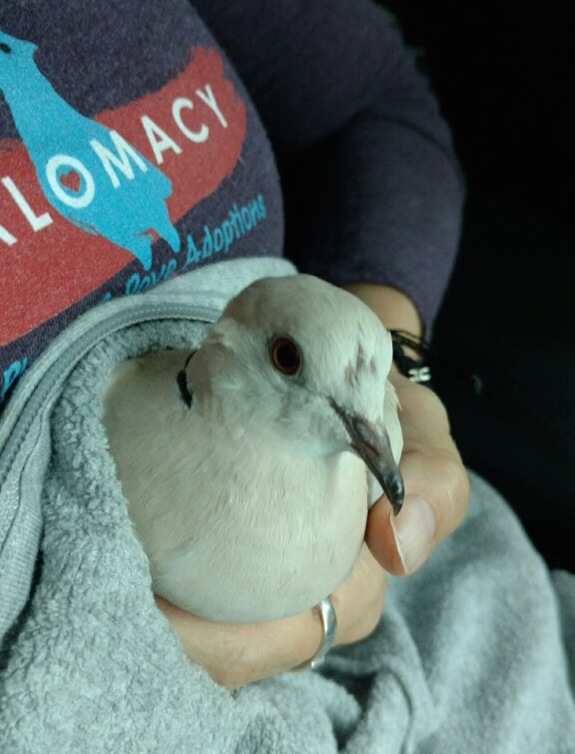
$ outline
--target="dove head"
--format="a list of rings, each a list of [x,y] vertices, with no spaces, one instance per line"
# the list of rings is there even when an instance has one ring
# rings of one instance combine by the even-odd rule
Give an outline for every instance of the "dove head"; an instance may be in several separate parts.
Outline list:
[[[392,338],[374,313],[352,294],[309,275],[298,274],[293,276],[261,279],[246,288],[229,303],[219,321],[211,328],[206,340],[186,369],[195,400],[210,402],[232,401],[238,421],[255,426],[266,443],[283,443],[287,452],[318,457],[350,450],[362,457],[398,511],[403,498],[403,487],[396,463],[402,446],[394,389],[386,380],[392,360]]]
[[[23,62],[31,60],[37,48],[35,44],[14,37],[4,32],[0,31],[0,84],[4,85],[10,81],[16,74],[19,70]]]

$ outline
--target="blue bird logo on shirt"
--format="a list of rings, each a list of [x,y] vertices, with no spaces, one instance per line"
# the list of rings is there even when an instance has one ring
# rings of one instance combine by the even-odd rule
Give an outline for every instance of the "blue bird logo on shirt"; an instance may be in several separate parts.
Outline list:
[[[152,261],[152,245],[158,236],[164,239],[175,253],[180,250],[180,238],[169,217],[165,201],[172,193],[172,183],[159,169],[147,160],[115,130],[106,127],[78,113],[59,95],[37,67],[33,59],[37,46],[0,31],[0,88],[11,111],[16,127],[34,165],[40,186],[48,202],[67,220],[89,233],[101,235],[130,252],[139,259],[145,270],[150,270]]]

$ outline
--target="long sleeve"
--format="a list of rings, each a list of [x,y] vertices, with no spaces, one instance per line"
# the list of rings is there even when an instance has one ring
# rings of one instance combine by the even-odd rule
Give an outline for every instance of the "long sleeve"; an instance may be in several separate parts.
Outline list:
[[[271,4],[259,1],[195,0],[194,5],[231,59],[247,87],[268,132],[280,166],[286,202],[286,251],[303,271],[317,274],[335,283],[358,282],[386,283],[405,292],[417,305],[428,336],[450,276],[459,241],[464,184],[448,128],[425,78],[420,75],[401,37],[378,6],[368,0],[289,0]]]

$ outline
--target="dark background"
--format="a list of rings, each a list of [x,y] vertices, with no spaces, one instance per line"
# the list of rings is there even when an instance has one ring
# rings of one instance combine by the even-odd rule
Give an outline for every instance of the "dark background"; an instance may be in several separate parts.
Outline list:
[[[468,185],[460,256],[436,326],[431,357],[435,387],[449,410],[453,433],[467,465],[480,473],[504,494],[521,518],[532,539],[550,566],[575,570],[575,392],[572,385],[575,379],[575,119],[572,99],[575,92],[574,44],[565,4],[464,3],[392,1],[381,3],[396,16],[406,41],[419,55],[420,67],[426,72],[453,132],[455,145]]]

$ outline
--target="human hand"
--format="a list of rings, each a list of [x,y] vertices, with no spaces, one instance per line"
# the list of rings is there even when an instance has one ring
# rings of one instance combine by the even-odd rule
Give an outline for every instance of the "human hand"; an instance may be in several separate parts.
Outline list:
[[[320,619],[312,610],[290,617],[263,623],[247,624],[216,623],[186,612],[156,594],[156,603],[176,632],[188,658],[203,667],[218,684],[233,689],[275,674],[296,668],[313,657],[321,644],[323,631]],[[352,643],[363,639],[372,632],[380,618],[386,591],[385,573],[366,545],[364,544],[349,578],[332,593],[331,600],[337,616],[337,631],[335,645]]]
[[[420,567],[435,546],[459,525],[467,509],[469,493],[469,480],[456,446],[451,436],[447,413],[439,397],[427,387],[414,383],[392,367],[390,379],[396,389],[401,408],[399,416],[404,438],[403,450],[399,465],[404,480],[405,498],[401,512],[395,518],[388,504],[381,499],[372,507],[368,518],[366,540],[375,557],[389,573],[396,575],[411,573]],[[417,309],[409,297],[393,287],[368,283],[356,283],[344,286],[374,311],[386,327],[411,333],[417,338],[422,336],[422,325]],[[413,359],[418,354],[408,353]]]
[[[366,531],[366,541],[374,555],[385,570],[395,575],[409,574],[419,568],[438,542],[454,530],[465,516],[469,494],[469,480],[458,451],[450,433],[447,413],[438,396],[425,386],[414,383],[393,368],[389,378],[396,390],[401,408],[400,417],[404,440],[403,452],[399,465],[404,481],[405,497],[402,509],[396,518],[382,496],[370,510]]]

